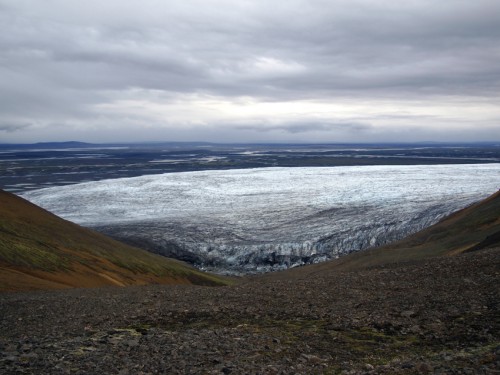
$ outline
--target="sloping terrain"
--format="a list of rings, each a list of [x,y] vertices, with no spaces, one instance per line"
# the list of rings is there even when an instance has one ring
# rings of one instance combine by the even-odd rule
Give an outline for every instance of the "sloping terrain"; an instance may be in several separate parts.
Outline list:
[[[440,257],[410,264],[371,268],[363,271],[320,274],[313,277],[290,280],[255,281],[227,287],[215,288],[192,286],[149,286],[118,288],[93,288],[31,293],[0,293],[0,373],[63,374],[399,374],[496,374],[500,370],[499,249],[487,249],[450,257]]]
[[[187,284],[218,285],[226,283],[225,279],[200,272],[181,262],[152,254],[143,250],[126,245],[64,220],[19,197],[0,190],[0,290],[14,291],[76,287],[91,287],[109,285],[130,285],[158,283],[165,284]]]
[[[404,260],[410,260],[420,256],[451,255],[466,251],[478,250],[482,248],[500,246],[500,240],[500,191],[486,199],[456,212],[434,225],[418,233],[403,240],[376,250],[379,254],[386,252],[398,253],[397,258]]]

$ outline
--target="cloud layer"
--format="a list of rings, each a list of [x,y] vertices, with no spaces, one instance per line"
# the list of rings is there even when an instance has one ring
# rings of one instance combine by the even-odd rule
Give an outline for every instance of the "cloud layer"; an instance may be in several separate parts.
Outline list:
[[[184,140],[233,141],[337,141],[500,140],[500,22],[500,2],[493,0],[461,0],[393,2],[360,0],[311,1],[291,0],[280,5],[262,1],[197,0],[165,2],[158,0],[126,1],[94,1],[36,0],[0,1],[0,140],[8,142],[75,139],[89,141]]]

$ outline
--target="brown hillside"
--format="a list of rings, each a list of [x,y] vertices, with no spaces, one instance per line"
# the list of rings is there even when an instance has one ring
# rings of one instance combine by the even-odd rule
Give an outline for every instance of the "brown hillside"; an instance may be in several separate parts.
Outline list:
[[[225,279],[198,271],[182,262],[155,255],[140,249],[126,245],[62,219],[23,199],[14,195],[0,190],[0,291],[13,291],[78,287],[92,287],[108,285],[183,284],[220,285],[227,283]]]

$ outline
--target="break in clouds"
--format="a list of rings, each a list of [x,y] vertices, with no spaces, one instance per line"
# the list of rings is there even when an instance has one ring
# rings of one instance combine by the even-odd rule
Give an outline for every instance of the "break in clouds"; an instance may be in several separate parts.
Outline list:
[[[308,1],[293,0],[281,4],[265,1],[105,1],[0,1],[0,139],[4,142],[28,142],[48,140],[119,141],[157,140],[362,142],[371,141],[415,141],[432,140],[451,141],[498,140],[500,132],[500,43],[500,2],[493,0],[461,0],[394,2],[360,0]]]

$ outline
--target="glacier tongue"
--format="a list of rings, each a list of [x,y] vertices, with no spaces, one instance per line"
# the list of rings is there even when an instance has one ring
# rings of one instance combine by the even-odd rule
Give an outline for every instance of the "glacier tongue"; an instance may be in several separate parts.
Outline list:
[[[97,229],[112,236],[168,256],[174,256],[210,270],[233,272],[252,272],[276,270],[303,264],[321,261],[359,250],[396,240],[432,224],[444,216],[494,192],[500,187],[500,165],[496,164],[470,165],[329,167],[307,168],[273,168],[188,172],[99,181],[30,191],[22,195],[27,199],[71,221]]]

